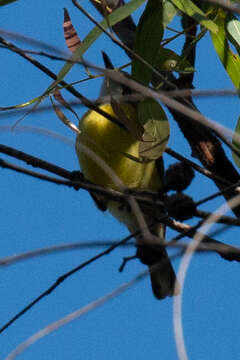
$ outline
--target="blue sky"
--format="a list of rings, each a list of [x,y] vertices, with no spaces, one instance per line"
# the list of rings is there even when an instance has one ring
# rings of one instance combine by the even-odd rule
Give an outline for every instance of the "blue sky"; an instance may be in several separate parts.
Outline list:
[[[19,359],[94,359],[135,359],[158,358],[172,360],[177,358],[173,335],[172,298],[159,302],[153,298],[147,278],[117,298],[39,341],[27,350]],[[128,234],[126,229],[108,214],[99,212],[86,192],[54,185],[1,169],[1,242],[0,249],[2,257],[56,244],[76,242],[119,240]],[[239,315],[239,264],[226,262],[215,255],[196,255],[192,261],[184,289],[183,302],[184,333],[190,359],[235,359],[238,353]],[[136,261],[131,262],[121,275],[118,270],[122,257],[134,254],[134,248],[121,248],[74,275],[20,319],[0,336],[0,358],[2,359],[20,343],[40,329],[109,292],[142,271],[144,267]],[[1,325],[53,283],[59,276],[95,254],[102,249],[85,249],[37,258],[1,268],[0,293]],[[66,50],[62,29],[63,7],[68,9],[80,37],[84,38],[93,27],[68,0],[34,2],[25,0],[1,8],[1,28],[29,36]],[[60,123],[53,111],[42,114],[30,115],[19,124],[50,129],[72,140],[72,145],[54,138],[28,132],[8,131],[1,125],[13,125],[21,116],[1,118],[0,131],[1,143],[8,145],[54,163],[71,171],[79,169],[74,149],[74,134]],[[25,102],[41,94],[51,82],[48,77],[19,57],[5,50],[1,50],[1,107]],[[209,37],[199,44],[196,67],[195,86],[200,89],[233,88],[213,50]],[[235,98],[204,98],[195,100],[203,114],[233,129],[239,114],[239,100]],[[124,54],[103,35],[86,54],[86,58],[95,63],[102,64],[101,50],[108,52],[116,66],[122,65],[127,60]],[[187,192],[197,200],[216,191],[215,186],[198,174]],[[190,149],[170,116],[171,136],[169,146],[190,158]],[[81,84],[78,89],[89,98],[97,98],[100,82],[95,80]],[[217,238],[238,245],[237,230],[233,229],[222,235]],[[76,65],[66,80],[75,81],[84,78],[84,70]],[[39,58],[55,72],[60,70],[62,63]],[[212,211],[224,201],[219,199],[200,208]],[[94,9],[84,0],[83,4],[99,19]],[[165,156],[166,165],[171,164],[173,160]],[[78,109],[80,116],[85,109]],[[13,160],[1,155],[5,160]],[[176,269],[180,262],[175,262]],[[168,232],[169,239],[173,233]]]

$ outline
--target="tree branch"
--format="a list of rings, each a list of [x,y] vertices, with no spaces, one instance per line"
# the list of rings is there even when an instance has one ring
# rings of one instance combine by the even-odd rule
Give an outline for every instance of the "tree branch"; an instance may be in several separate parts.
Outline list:
[[[207,235],[203,235],[202,244],[203,245],[207,245],[207,249],[214,252],[218,253],[221,257],[228,261],[235,261],[240,262],[240,249],[236,247],[226,244],[212,238]],[[164,220],[164,221],[169,227],[178,232],[183,236],[186,236],[192,238],[198,234],[197,227],[199,227],[203,222],[204,221],[200,221],[196,226],[191,227],[190,225],[173,220],[169,219]],[[169,242],[169,246],[174,245],[174,244],[178,239],[177,237]]]

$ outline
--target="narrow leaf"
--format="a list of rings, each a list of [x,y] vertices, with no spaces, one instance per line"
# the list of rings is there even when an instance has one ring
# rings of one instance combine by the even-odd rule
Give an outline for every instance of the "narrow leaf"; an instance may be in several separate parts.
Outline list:
[[[2,107],[0,107],[0,111],[7,111],[16,109],[20,108],[24,108],[29,106],[35,103],[42,101],[43,97],[41,96],[39,96],[35,98],[24,103],[19,104],[10,106]]]
[[[163,1],[163,24],[164,28],[171,22],[177,13],[178,10],[177,9],[171,2],[170,0],[167,0]]]
[[[66,8],[64,8],[64,21],[63,25],[64,33],[65,40],[68,48],[72,53],[78,48],[81,43],[80,39],[73,25],[72,24],[71,19],[68,12]]]
[[[137,54],[150,64],[154,65],[155,61],[163,34],[163,12],[162,1],[148,0],[148,2],[137,27],[135,47],[134,49]],[[142,83],[147,85],[151,79],[152,75],[152,70],[140,61],[135,59],[132,63],[132,78]]]
[[[77,126],[70,121],[64,114],[61,110],[54,102],[51,97],[50,97],[53,107],[54,110],[58,118],[67,126],[72,130],[76,132],[78,134],[80,134],[80,131]]]
[[[194,72],[195,70],[188,61],[181,56],[180,56],[173,51],[167,48],[160,46],[159,49],[156,60],[155,61],[155,67],[161,71],[166,71],[185,72]]]
[[[218,31],[216,34],[211,32],[211,36],[214,47],[221,61],[233,83],[236,88],[240,88],[240,59],[239,55],[233,53],[229,46],[226,33],[225,26],[226,15],[223,11],[219,11],[217,18],[215,20],[218,26]]]
[[[78,121],[80,121],[80,120],[77,113],[72,108],[68,103],[63,97],[60,91],[58,90],[60,89],[57,89],[55,90],[53,95],[56,101],[57,101],[64,107],[74,114]]]
[[[42,101],[44,97],[43,96],[39,96],[37,101],[33,102],[33,106],[29,109],[26,112],[23,116],[18,119],[12,127],[12,131],[13,130],[18,126],[20,122],[24,120],[28,115],[34,112]]]
[[[217,27],[217,26],[213,21],[209,19],[205,13],[196,5],[190,0],[171,0],[172,3],[180,10],[184,13],[193,18],[200,24],[206,28],[214,33],[216,33],[218,28]]]
[[[230,40],[235,47],[238,52],[239,56],[240,54],[240,21],[236,18],[232,16],[231,17],[227,22],[227,24],[226,26],[228,39]]]
[[[148,99],[140,102],[138,109],[139,114],[138,117],[140,122],[144,128],[143,140],[139,146],[139,156],[146,159],[153,160],[160,158],[166,147],[168,142],[170,132],[168,120],[160,104],[154,100]]]
[[[101,9],[101,13],[103,17],[106,21],[108,25],[109,28],[110,26],[108,19],[108,16],[112,11],[111,7],[109,7],[106,0],[101,0],[100,3]]]

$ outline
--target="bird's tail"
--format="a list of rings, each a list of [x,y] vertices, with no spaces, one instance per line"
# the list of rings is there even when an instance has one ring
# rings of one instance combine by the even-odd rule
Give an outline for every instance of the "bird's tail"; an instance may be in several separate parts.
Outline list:
[[[163,249],[161,260],[157,263],[159,264],[155,270],[151,271],[151,268],[150,270],[150,274],[152,289],[154,294],[157,299],[163,299],[168,296],[178,295],[179,293],[179,287],[175,273],[167,253],[165,249]]]
[[[157,249],[155,249],[146,245],[138,245],[137,256],[140,258],[141,262],[149,266],[150,274],[152,289],[154,294],[157,299],[163,299],[168,296],[173,296],[179,294],[179,287],[175,273],[167,253],[166,249],[162,246]]]
[[[164,245],[165,231],[165,225],[160,223],[159,223],[153,227],[151,225],[151,231],[156,241],[154,245],[144,243],[142,235],[135,236],[137,245],[137,256],[143,264],[148,265],[150,269],[151,282],[154,295],[158,299],[163,299],[168,296],[178,295],[179,291],[179,286],[175,286],[176,276]],[[115,201],[109,201],[107,205],[113,216],[114,216],[126,225],[131,233],[135,233],[139,228],[138,224],[132,212],[123,207],[117,206]],[[146,212],[150,210],[148,208],[143,211],[148,224],[152,225],[152,213]]]

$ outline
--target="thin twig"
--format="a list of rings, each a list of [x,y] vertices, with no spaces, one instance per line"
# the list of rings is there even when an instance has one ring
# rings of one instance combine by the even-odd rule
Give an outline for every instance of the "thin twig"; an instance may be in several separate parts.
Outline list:
[[[236,226],[240,226],[240,219],[231,217],[229,216],[220,216],[222,217],[218,218],[217,222],[220,223],[228,225]],[[211,216],[212,214],[211,212],[199,210],[196,210],[195,215],[196,216],[205,219]]]
[[[207,235],[198,232],[198,228],[201,227],[205,220],[205,219],[201,220],[194,226],[189,225],[175,220],[168,219],[164,221],[169,227],[178,232],[183,236],[178,235],[169,242],[170,246],[174,245],[179,239],[186,236],[190,238],[193,238],[198,235],[201,235],[203,245],[207,244],[211,248],[207,248],[217,253],[223,258],[228,261],[235,261],[240,262],[240,249],[230,245],[226,244],[214,239]]]
[[[7,169],[9,169],[22,174],[28,175],[28,176],[49,182],[59,185],[66,185],[70,182],[68,181],[64,181],[57,178],[54,178],[50,176],[42,174],[41,173],[30,170],[24,168],[11,163],[4,160],[0,158],[0,167]],[[74,187],[74,184],[71,184],[72,187]]]
[[[70,55],[65,51],[64,51],[61,49],[46,42],[21,34],[3,29],[1,27],[0,32],[0,34],[5,37],[19,41],[28,45],[29,46],[35,46],[39,48],[45,49],[46,51],[50,51],[56,53],[54,54],[59,54],[59,55],[68,57]]]
[[[3,153],[7,155],[23,161],[29,165],[43,169],[62,177],[66,178],[70,180],[72,179],[72,173],[61,167],[55,165],[46,161],[40,159],[18,150],[8,146],[1,144],[0,145],[0,153]]]
[[[90,241],[88,242],[81,242],[62,244],[51,246],[29,251],[15,255],[5,257],[0,259],[0,266],[8,266],[18,262],[31,259],[36,257],[49,255],[64,252],[70,251],[74,251],[77,249],[95,248],[104,247],[108,247],[117,244],[117,241]],[[128,242],[118,246],[125,246],[130,247],[135,246],[135,244]]]
[[[223,195],[229,191],[229,190],[233,190],[236,192],[234,193],[239,193],[239,189],[240,181],[238,181],[238,182],[227,187],[226,187],[219,191],[211,195],[200,200],[195,203],[196,206],[202,205],[202,204],[214,199],[219,196],[225,196]]]
[[[80,270],[99,259],[106,255],[110,254],[111,252],[119,246],[122,245],[130,240],[134,235],[134,234],[125,238],[121,241],[111,246],[107,249],[101,252],[84,262],[68,272],[61,276],[55,281],[53,285],[52,285],[29,304],[19,312],[5,324],[0,328],[0,334],[5,330],[19,318],[41,300],[52,293],[59,285],[69,277]]]

